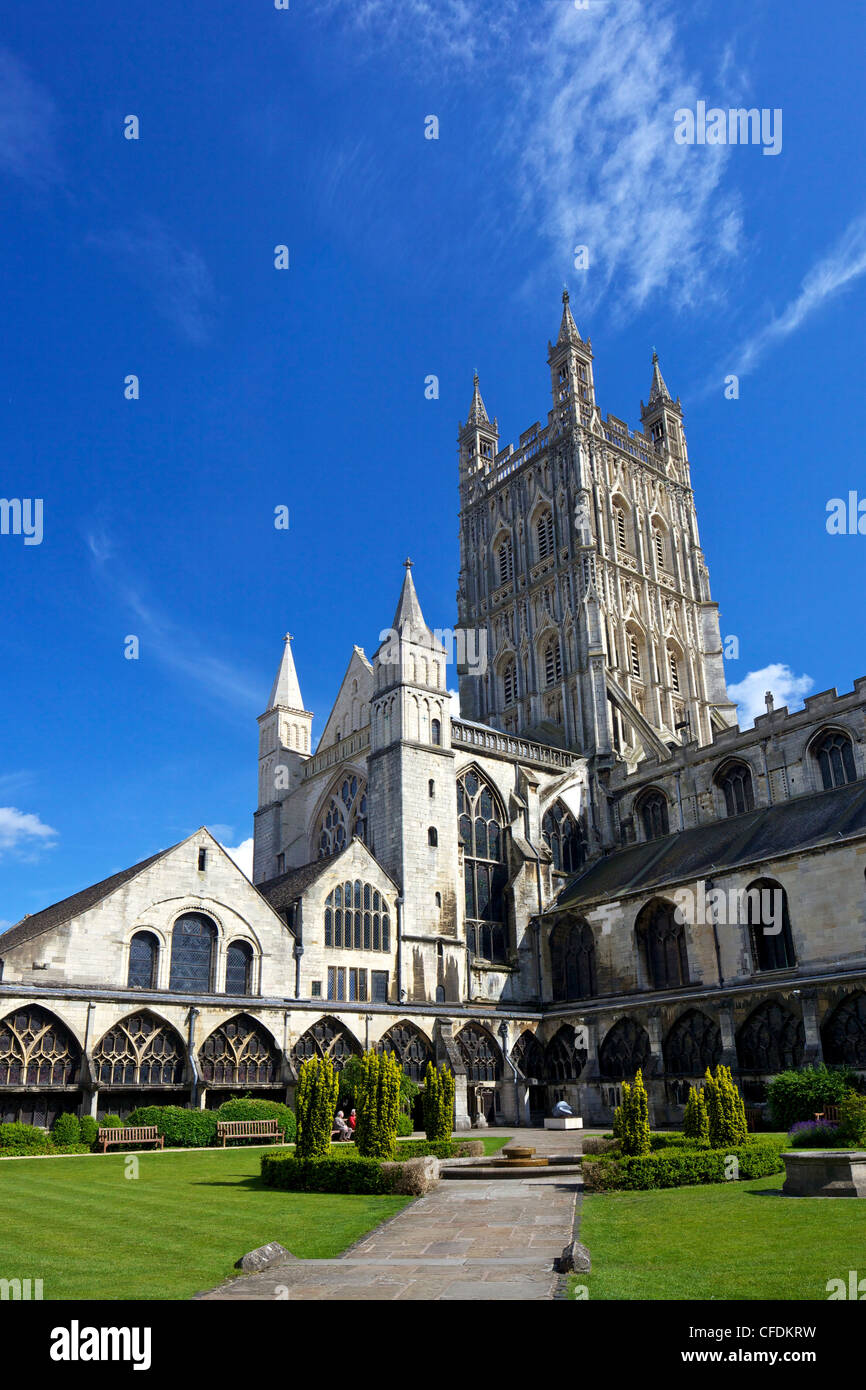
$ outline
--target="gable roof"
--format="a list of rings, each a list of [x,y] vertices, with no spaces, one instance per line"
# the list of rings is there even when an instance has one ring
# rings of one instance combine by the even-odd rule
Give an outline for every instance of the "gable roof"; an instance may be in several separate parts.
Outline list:
[[[125,884],[179,846],[174,845],[120,872],[23,919],[0,935],[0,951],[23,944],[49,930],[62,925],[95,906]]]
[[[353,848],[360,848],[363,852],[393,886],[395,891],[399,893],[399,888],[392,876],[381,864],[363,841],[355,837],[337,854],[326,856],[290,870],[279,876],[258,884],[258,890],[277,913],[281,914],[326,872],[333,869]]]
[[[627,894],[712,875],[763,859],[769,859],[823,844],[842,842],[866,833],[866,782],[861,781],[830,790],[819,792],[687,830],[659,839],[626,847],[596,861],[565,887],[547,913],[577,908],[595,901],[614,899]]]

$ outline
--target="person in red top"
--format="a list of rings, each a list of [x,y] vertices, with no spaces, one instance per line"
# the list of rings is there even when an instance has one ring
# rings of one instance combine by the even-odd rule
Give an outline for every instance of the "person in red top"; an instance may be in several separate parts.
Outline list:
[[[354,1130],[356,1126],[356,1110],[353,1108],[350,1113],[348,1123],[351,1129]]]

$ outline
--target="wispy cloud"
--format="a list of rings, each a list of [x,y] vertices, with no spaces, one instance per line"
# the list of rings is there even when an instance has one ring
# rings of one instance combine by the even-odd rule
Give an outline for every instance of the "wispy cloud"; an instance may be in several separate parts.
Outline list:
[[[140,660],[145,661],[152,657],[173,673],[195,687],[211,701],[223,706],[229,704],[246,712],[259,710],[266,693],[263,687],[227,661],[217,656],[206,648],[201,638],[164,614],[141,594],[138,584],[114,569],[110,563],[115,548],[105,529],[95,529],[85,534],[85,542],[92,558],[94,574],[112,593],[116,601],[127,610],[128,634],[139,638]]]
[[[852,221],[836,244],[806,274],[798,294],[778,316],[772,318],[749,338],[731,355],[730,370],[741,376],[752,370],[771,348],[795,332],[826,303],[847,289],[866,272],[866,215],[861,215]]]
[[[483,166],[505,176],[515,195],[507,207],[509,240],[521,226],[540,234],[549,246],[548,263],[537,274],[549,281],[552,272],[570,280],[579,312],[615,290],[617,311],[635,310],[662,291],[678,307],[723,294],[718,269],[736,254],[742,233],[738,196],[721,185],[731,152],[724,146],[692,148],[674,142],[674,111],[718,89],[726,101],[738,100],[741,81],[730,42],[719,50],[714,74],[693,74],[685,60],[673,0],[592,0],[585,11],[563,0],[416,0],[395,7],[391,0],[362,0],[356,5],[331,4],[328,14],[353,26],[355,34],[380,49],[386,44],[415,66],[431,57],[468,77],[483,69],[490,138],[484,142]],[[575,246],[589,248],[589,270],[574,270]]]
[[[23,180],[34,187],[44,187],[60,178],[60,167],[56,149],[57,114],[54,102],[46,88],[34,79],[24,65],[8,49],[0,48],[0,170]]]
[[[797,676],[787,664],[773,663],[757,671],[750,672],[738,683],[728,684],[728,695],[736,702],[738,710],[738,721],[741,728],[752,726],[757,715],[766,713],[765,695],[767,691],[772,692],[776,708],[785,705],[792,710],[800,707],[814,685],[813,679],[805,674]]]
[[[58,832],[41,821],[37,814],[24,812],[12,806],[0,807],[0,852],[13,852],[30,851],[51,846],[51,842],[56,839]]]
[[[90,235],[88,243],[110,255],[132,279],[150,293],[157,311],[175,326],[182,336],[197,346],[205,345],[211,338],[215,321],[216,296],[211,275],[205,260],[196,249],[183,246],[158,218],[146,218],[133,227]]]

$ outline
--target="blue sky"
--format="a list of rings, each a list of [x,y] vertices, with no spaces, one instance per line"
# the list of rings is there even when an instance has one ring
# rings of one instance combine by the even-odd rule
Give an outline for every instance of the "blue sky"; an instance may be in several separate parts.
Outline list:
[[[549,410],[547,342],[558,326],[563,281],[582,334],[592,337],[599,404],[635,426],[649,389],[652,347],[684,409],[702,536],[725,634],[738,636],[740,656],[726,668],[748,714],[769,684],[782,702],[866,674],[862,649],[865,537],[826,534],[827,500],[866,490],[861,443],[866,202],[861,172],[863,12],[856,7],[732,0],[724,5],[555,0],[295,0],[282,12],[269,0],[154,0],[142,7],[44,1],[4,17],[0,38],[2,496],[44,499],[42,545],[0,534],[2,702],[0,786],[0,921],[12,922],[207,825],[232,848],[250,836],[256,788],[256,726],[289,628],[303,693],[320,732],[354,642],[372,652],[393,611],[408,551],[428,622],[453,623],[457,569],[456,427],[468,412],[473,368],[506,443]],[[676,144],[673,112],[697,104],[782,109],[783,149]],[[140,400],[123,398],[127,374],[140,376]],[[740,375],[739,400],[724,398],[727,373]],[[290,269],[274,269],[275,245],[289,246]],[[439,376],[440,399],[425,400],[424,378]],[[139,140],[123,138],[127,115],[140,118]],[[589,247],[589,268],[574,269],[574,246]],[[424,139],[426,116],[439,117],[439,140]],[[278,505],[290,509],[288,532],[272,525]],[[138,661],[123,658],[128,634],[140,640]]]

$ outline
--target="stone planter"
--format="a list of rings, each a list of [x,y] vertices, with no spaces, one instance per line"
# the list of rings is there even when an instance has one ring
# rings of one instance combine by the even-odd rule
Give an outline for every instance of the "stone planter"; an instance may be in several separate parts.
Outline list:
[[[583,1128],[583,1118],[575,1116],[565,1116],[561,1117],[548,1117],[544,1119],[544,1128],[547,1130],[566,1130],[579,1129]]]
[[[866,1197],[866,1151],[856,1150],[829,1149],[788,1151],[781,1154],[787,1171],[782,1191],[786,1196],[809,1197]]]

